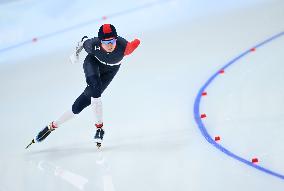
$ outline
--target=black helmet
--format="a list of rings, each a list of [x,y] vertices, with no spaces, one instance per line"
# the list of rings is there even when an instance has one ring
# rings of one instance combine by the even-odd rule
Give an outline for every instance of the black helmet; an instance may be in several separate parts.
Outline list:
[[[110,24],[105,24],[101,26],[98,33],[98,38],[101,40],[108,38],[115,37],[113,38],[117,38],[117,34],[116,30],[114,26]]]

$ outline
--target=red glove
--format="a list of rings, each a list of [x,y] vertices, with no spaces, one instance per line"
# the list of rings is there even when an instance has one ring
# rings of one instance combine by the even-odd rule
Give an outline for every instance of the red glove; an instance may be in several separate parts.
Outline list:
[[[140,40],[138,39],[133,40],[132,42],[128,42],[124,53],[124,56],[129,55],[139,46],[140,42]]]

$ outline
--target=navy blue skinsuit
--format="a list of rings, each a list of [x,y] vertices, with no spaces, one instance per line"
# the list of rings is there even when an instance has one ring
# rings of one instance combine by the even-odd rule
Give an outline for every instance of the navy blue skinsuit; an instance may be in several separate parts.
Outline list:
[[[116,46],[113,52],[109,53],[104,50],[101,46],[100,40],[96,37],[86,40],[83,45],[83,47],[88,54],[85,59],[83,66],[87,84],[87,86],[81,95],[77,98],[72,106],[72,110],[74,114],[78,114],[85,108],[91,104],[91,97],[95,98],[99,98],[104,91],[110,83],[118,71],[120,67],[120,62],[123,58],[124,54],[128,41],[121,37],[117,38]]]

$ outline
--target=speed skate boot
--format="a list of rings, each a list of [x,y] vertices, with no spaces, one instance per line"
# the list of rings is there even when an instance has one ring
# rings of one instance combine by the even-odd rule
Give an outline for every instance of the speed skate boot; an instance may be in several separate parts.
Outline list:
[[[53,122],[52,122],[48,125],[44,128],[44,129],[39,132],[35,139],[36,139],[37,142],[41,142],[42,141],[53,131],[57,128],[56,124]]]
[[[56,124],[53,122],[52,122],[48,125],[37,134],[37,135],[26,148],[27,149],[30,145],[34,143],[43,141],[51,132],[57,128]]]
[[[94,137],[96,143],[98,148],[100,148],[103,140],[104,133],[105,133],[103,129],[103,123],[99,124],[95,124],[96,128],[96,133]]]

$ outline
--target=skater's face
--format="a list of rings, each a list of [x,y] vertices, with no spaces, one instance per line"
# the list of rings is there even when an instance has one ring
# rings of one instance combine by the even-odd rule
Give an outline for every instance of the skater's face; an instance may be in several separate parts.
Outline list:
[[[108,38],[101,41],[101,42],[103,49],[104,49],[108,52],[110,52],[114,51],[114,50],[116,46],[116,40],[118,39],[114,38]]]

